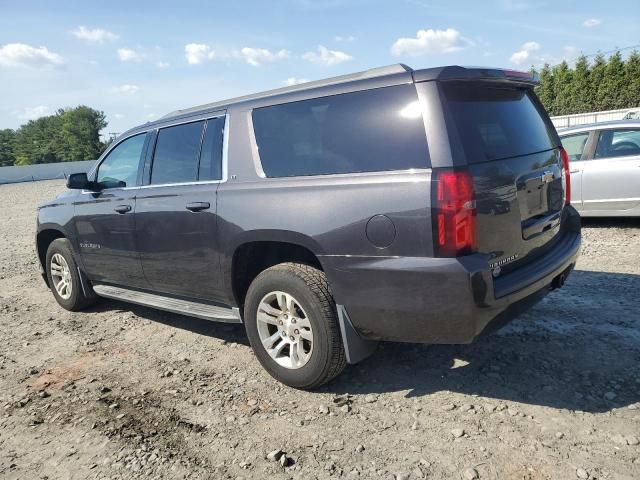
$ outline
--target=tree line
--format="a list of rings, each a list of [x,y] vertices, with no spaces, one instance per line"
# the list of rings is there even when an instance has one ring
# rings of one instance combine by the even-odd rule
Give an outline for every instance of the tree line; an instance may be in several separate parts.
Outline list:
[[[619,51],[607,58],[601,54],[595,56],[592,63],[583,55],[577,59],[572,69],[566,61],[552,67],[545,65],[540,71],[532,70],[540,75],[540,84],[536,89],[537,94],[550,115],[562,115],[628,108],[640,107],[640,54],[634,49],[625,61]]]
[[[84,106],[79,106],[75,108],[61,109],[54,114],[30,121],[16,130],[8,129],[0,130],[0,166],[23,165],[97,159],[108,145],[100,140],[99,132],[108,125],[104,112]]]

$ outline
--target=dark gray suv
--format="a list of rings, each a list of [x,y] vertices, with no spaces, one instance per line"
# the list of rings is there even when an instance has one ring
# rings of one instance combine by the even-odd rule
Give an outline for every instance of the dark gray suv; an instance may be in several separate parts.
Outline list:
[[[271,375],[289,386],[309,389],[331,380],[346,366],[370,355],[380,340],[447,344],[466,343],[506,322],[552,289],[561,286],[576,262],[581,241],[579,216],[571,206],[568,158],[548,117],[533,91],[536,79],[523,72],[455,66],[417,70],[395,65],[177,111],[124,133],[107,150],[88,174],[75,174],[68,179],[69,190],[39,209],[36,244],[43,274],[57,301],[67,310],[80,310],[103,296],[211,320],[243,323],[257,358]]]

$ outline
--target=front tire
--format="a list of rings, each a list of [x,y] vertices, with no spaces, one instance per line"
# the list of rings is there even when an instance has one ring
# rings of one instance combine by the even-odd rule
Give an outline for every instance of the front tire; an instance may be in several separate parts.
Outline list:
[[[329,289],[326,277],[322,271],[307,265],[292,263],[282,263],[260,273],[251,284],[245,298],[244,317],[249,340],[258,360],[271,376],[289,386],[301,389],[312,389],[330,381],[342,372],[346,364],[346,360],[338,322],[335,303]]]
[[[97,299],[90,286],[84,285],[89,290],[86,295],[80,280],[80,276],[78,268],[73,256],[71,245],[68,239],[64,238],[60,238],[55,240],[49,245],[46,256],[46,270],[48,282],[55,299],[65,309],[71,311],[77,311],[85,308],[93,304]]]

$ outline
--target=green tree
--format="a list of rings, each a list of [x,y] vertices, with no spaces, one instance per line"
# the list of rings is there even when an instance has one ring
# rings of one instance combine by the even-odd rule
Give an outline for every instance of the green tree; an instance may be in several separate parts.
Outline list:
[[[571,113],[580,113],[589,112],[591,107],[589,99],[590,85],[590,69],[588,59],[582,54],[577,60],[574,67],[573,80],[571,87],[570,103],[569,107]]]
[[[594,58],[594,62],[591,68],[588,94],[589,104],[589,111],[596,111],[605,110],[600,106],[598,92],[600,87],[604,81],[606,73],[606,68],[607,64],[604,55],[599,54]]]
[[[58,154],[62,161],[70,161],[96,159],[103,150],[104,146],[100,141],[99,134],[100,130],[106,127],[107,123],[103,112],[92,109],[86,106],[80,106],[73,109],[63,110],[58,111],[61,121],[61,138],[60,149]]]
[[[637,50],[632,51],[625,64],[625,72],[626,76],[625,89],[625,96],[624,101],[625,107],[640,107],[640,54]]]
[[[17,130],[14,144],[15,152],[16,164],[21,165],[43,163],[50,163],[60,161],[57,155],[57,150],[60,140],[60,119],[57,115],[53,115],[33,120],[22,126]]]
[[[544,106],[551,115],[559,115],[590,112],[626,108],[640,108],[640,52],[633,50],[625,61],[619,51],[607,59],[602,54],[598,54],[591,65],[584,55],[579,56],[573,69],[564,62],[552,67],[545,65],[540,72],[540,83],[536,88],[536,92]]]
[[[572,90],[573,72],[570,70],[566,60],[561,63],[553,67],[552,71],[554,79],[554,83],[553,90],[554,94],[553,111],[555,115],[563,115],[571,113],[571,106],[572,100],[571,96]]]
[[[0,131],[0,166],[10,166],[15,163],[14,148],[15,132],[10,129],[4,129]]]
[[[553,73],[549,65],[545,64],[539,74],[540,80],[540,84],[536,88],[536,92],[546,110],[552,115],[554,115],[554,80]]]
[[[624,108],[625,106],[626,87],[625,82],[626,81],[625,68],[620,52],[616,52],[614,55],[610,56],[607,63],[603,80],[598,86],[597,95],[597,103],[601,110],[606,110]]]
[[[71,109],[60,109],[56,114],[33,120],[22,126],[16,131],[13,146],[14,163],[19,165],[97,159],[107,145],[100,142],[99,131],[107,126],[106,118],[103,112],[92,109],[86,106],[81,106]]]

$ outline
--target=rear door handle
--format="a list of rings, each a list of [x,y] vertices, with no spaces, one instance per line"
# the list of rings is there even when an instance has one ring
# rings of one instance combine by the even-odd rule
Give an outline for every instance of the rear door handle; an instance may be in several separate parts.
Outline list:
[[[132,209],[131,205],[119,205],[114,208],[114,210],[118,213],[123,214],[131,211]]]
[[[192,211],[192,212],[196,212],[208,209],[210,208],[210,203],[208,202],[193,202],[186,205],[186,209]]]
[[[570,170],[571,175],[572,174],[581,172],[580,171],[580,169],[573,169],[575,170]]]

